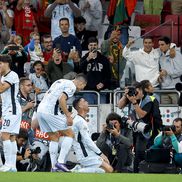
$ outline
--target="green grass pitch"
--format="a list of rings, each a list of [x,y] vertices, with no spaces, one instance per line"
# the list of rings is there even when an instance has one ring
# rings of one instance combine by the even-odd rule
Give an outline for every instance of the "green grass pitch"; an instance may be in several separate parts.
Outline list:
[[[84,174],[68,173],[64,173],[38,172],[40,173],[32,172],[20,172],[16,173],[0,173],[0,182],[178,182],[182,181],[182,175],[174,174],[176,175],[168,174],[118,174],[114,173],[110,174]]]

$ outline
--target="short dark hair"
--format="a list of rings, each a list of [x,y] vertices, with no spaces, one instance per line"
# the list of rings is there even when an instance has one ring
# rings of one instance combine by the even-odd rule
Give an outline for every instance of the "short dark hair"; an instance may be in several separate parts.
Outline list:
[[[154,38],[151,36],[145,36],[144,38],[143,36],[143,41],[147,39],[153,40],[152,41],[153,43]]]
[[[97,43],[98,45],[98,39],[95,37],[90,37],[88,40],[88,44],[91,43]]]
[[[9,63],[9,66],[11,66],[12,60],[11,56],[7,54],[0,54],[0,62]]]
[[[82,16],[78,16],[80,17],[75,17],[74,22],[75,24],[79,24],[82,23],[86,24],[86,21],[84,17]]]
[[[42,61],[35,61],[33,64],[33,69],[36,65],[40,64],[42,67],[43,69],[44,67],[44,65]]]
[[[87,76],[85,74],[81,73],[80,73],[76,75],[75,78],[76,79],[84,82],[87,83]]]
[[[66,17],[62,17],[64,18],[59,19],[59,23],[64,20],[66,20],[69,24],[69,19]]]
[[[32,81],[27,77],[21,77],[20,80],[19,85],[23,85],[25,81]]]
[[[122,120],[121,116],[114,112],[113,112],[109,114],[106,119],[106,123],[109,124],[109,121],[116,120],[120,123],[121,126],[122,124]]]
[[[159,41],[163,41],[167,44],[170,44],[171,42],[170,38],[166,36],[162,36],[164,37],[161,37],[157,40]]]
[[[45,34],[41,37],[41,41],[44,42],[44,39],[51,38],[52,38],[50,34]]]
[[[150,86],[151,84],[149,80],[143,80],[140,82],[143,89],[144,90]]]
[[[26,140],[28,140],[28,133],[26,129],[23,129],[21,128],[18,135],[17,134],[17,138],[22,138]]]
[[[181,127],[182,125],[182,118],[178,117],[179,118],[175,118],[173,121],[173,123],[176,122],[180,121],[181,123]]]
[[[73,102],[73,106],[75,110],[78,110],[78,105],[80,101],[82,98],[83,97],[80,97],[76,98]]]

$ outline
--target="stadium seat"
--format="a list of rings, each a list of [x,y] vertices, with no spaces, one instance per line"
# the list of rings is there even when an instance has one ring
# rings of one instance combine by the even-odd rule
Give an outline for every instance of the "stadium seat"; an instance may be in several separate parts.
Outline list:
[[[163,36],[167,36],[170,37],[172,42],[177,44],[178,46],[178,28],[177,26],[173,26],[173,27],[170,25],[167,25],[159,27],[155,26],[147,27],[145,28],[145,32],[146,36],[152,36],[154,39],[154,46],[155,48],[158,47],[158,39]],[[151,33],[148,33],[149,32]]]
[[[146,14],[141,15],[137,14],[135,17],[135,21],[134,25],[137,26],[141,26],[139,27],[144,28],[150,26],[155,26],[160,24],[160,15],[144,15]]]
[[[182,47],[182,15],[180,15],[179,18],[179,40],[178,38],[179,42],[179,46]]]

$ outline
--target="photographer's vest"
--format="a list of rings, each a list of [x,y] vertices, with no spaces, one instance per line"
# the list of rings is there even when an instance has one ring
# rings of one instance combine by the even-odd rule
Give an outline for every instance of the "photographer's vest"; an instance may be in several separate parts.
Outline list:
[[[129,105],[128,112],[129,116],[131,116],[133,120],[137,121],[138,119],[139,121],[139,118],[136,113],[134,108],[132,104],[131,106],[131,102]],[[153,101],[151,97],[154,97],[155,100],[155,97],[154,96],[150,96],[146,95],[144,99],[140,101],[139,106],[142,108],[148,103]]]
[[[149,132],[145,134],[142,133],[143,136],[148,139],[152,136],[153,126],[153,122],[152,115],[151,113],[151,118],[149,122],[147,123],[141,119],[139,119],[138,115],[137,115],[133,106],[134,105],[130,105],[129,107],[128,114],[129,112],[129,116],[131,116],[132,120],[145,123],[150,125],[151,128],[151,132]],[[140,101],[139,105],[141,109],[147,104],[150,102],[154,102],[152,101],[156,98],[153,96],[146,95],[144,99]]]

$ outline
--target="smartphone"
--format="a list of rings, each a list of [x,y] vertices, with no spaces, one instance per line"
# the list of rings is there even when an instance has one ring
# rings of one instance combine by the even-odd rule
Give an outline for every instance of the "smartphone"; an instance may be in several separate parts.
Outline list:
[[[92,52],[95,53],[97,52],[97,49],[93,49]]]
[[[9,46],[8,45],[8,50],[13,50],[18,51],[19,50],[19,46],[13,45]]]

